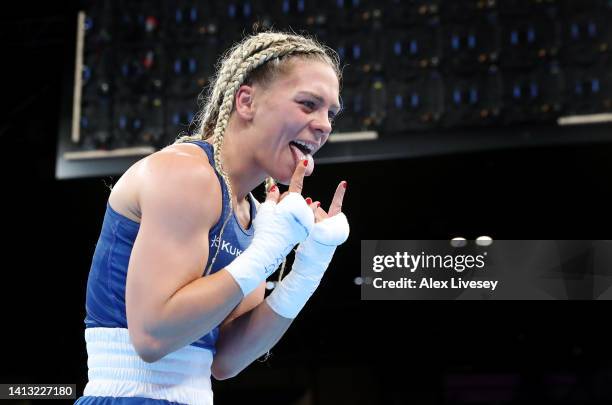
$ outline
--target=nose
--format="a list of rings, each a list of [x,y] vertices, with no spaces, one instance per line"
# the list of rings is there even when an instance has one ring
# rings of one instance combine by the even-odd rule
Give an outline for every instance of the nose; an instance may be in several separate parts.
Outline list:
[[[329,118],[326,111],[321,111],[315,118],[312,122],[312,126],[315,131],[318,135],[327,136],[332,132],[332,126]]]

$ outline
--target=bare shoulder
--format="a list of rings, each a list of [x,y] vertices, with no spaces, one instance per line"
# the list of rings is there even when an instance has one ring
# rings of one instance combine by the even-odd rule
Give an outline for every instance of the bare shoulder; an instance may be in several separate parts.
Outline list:
[[[222,192],[218,179],[205,154],[197,145],[183,144],[185,145],[173,145],[163,149],[144,160],[135,175],[139,180],[138,204],[142,213],[146,215],[147,207],[152,211],[156,211],[156,207],[163,203],[165,209],[192,215],[196,218],[206,217],[212,224],[216,223],[221,214],[222,204]]]
[[[211,166],[205,153],[199,146],[191,144],[177,144],[171,145],[140,160],[127,170],[114,187],[109,198],[109,203],[115,210],[137,222],[141,221],[143,213],[147,206],[152,208],[163,203],[166,209],[176,209],[184,212],[189,211],[190,215],[201,213],[206,217],[212,217],[213,224],[221,216],[221,189],[214,170]]]

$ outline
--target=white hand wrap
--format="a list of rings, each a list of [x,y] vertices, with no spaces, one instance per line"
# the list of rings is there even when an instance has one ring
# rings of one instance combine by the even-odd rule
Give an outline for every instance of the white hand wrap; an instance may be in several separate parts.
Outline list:
[[[251,292],[264,280],[277,269],[286,256],[294,246],[307,238],[314,225],[314,214],[303,198],[299,193],[290,193],[278,204],[268,200],[261,204],[253,221],[254,235],[252,242],[240,255],[229,264],[225,268],[234,278],[245,296]]]
[[[277,313],[285,318],[294,319],[305,305],[318,286],[332,258],[337,246],[345,242],[348,238],[350,229],[346,216],[340,213],[315,224],[309,236],[297,249],[294,263],[291,271],[281,282],[266,299],[269,306]]]

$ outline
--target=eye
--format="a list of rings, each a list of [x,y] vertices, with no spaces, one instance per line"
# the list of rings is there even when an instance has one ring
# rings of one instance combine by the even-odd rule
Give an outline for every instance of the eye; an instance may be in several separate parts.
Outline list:
[[[301,101],[300,103],[310,109],[315,109],[316,105],[315,102],[306,100],[307,101]]]

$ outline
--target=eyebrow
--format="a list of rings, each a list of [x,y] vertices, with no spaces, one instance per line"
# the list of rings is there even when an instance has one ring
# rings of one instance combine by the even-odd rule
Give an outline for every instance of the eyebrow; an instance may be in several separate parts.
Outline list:
[[[316,94],[309,91],[300,91],[299,93],[307,94],[308,95],[318,100],[318,102],[323,103],[324,103],[324,99]],[[340,112],[342,108],[341,107],[339,104],[333,104],[330,106],[336,108],[338,114]]]

